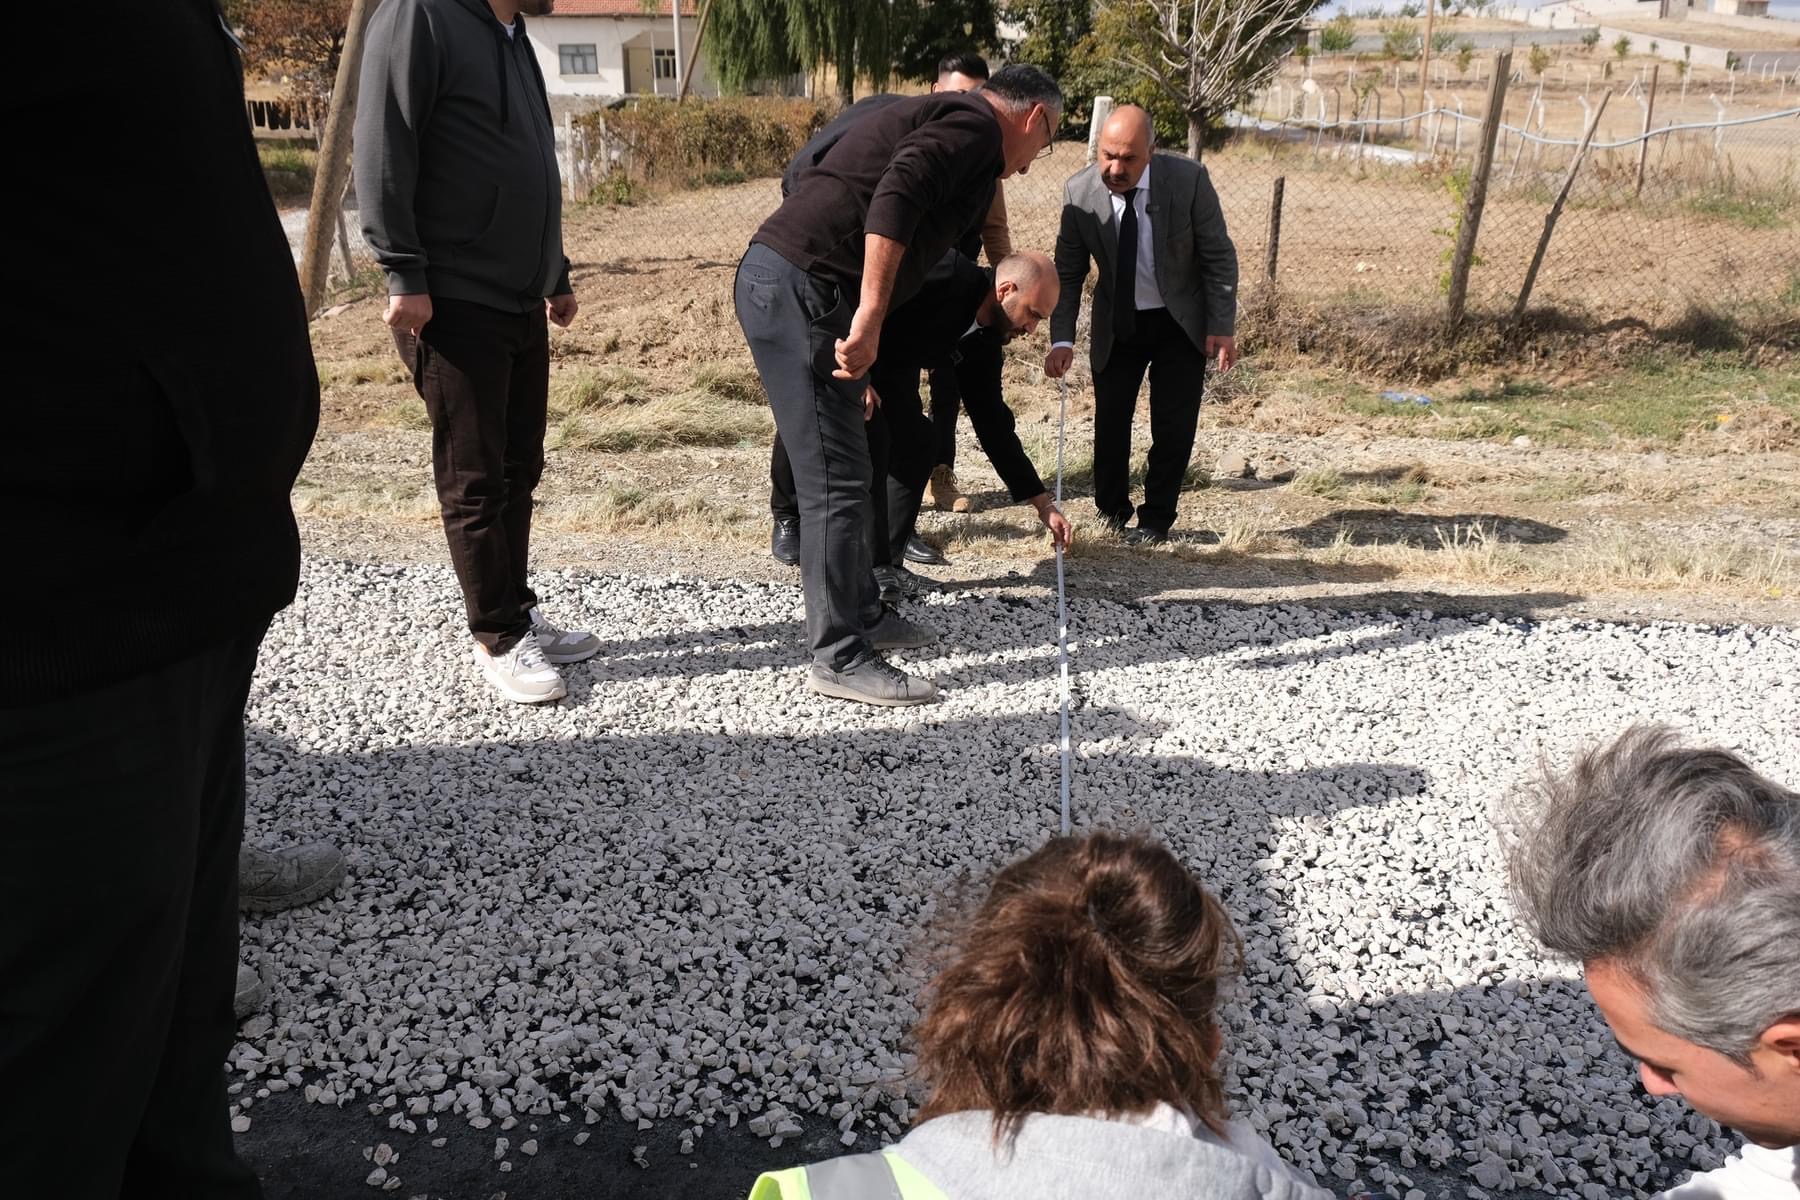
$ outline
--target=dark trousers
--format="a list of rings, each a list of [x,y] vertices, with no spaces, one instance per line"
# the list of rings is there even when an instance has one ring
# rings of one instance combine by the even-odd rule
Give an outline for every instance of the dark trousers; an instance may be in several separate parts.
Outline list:
[[[538,601],[527,580],[533,493],[543,471],[549,367],[547,320],[541,305],[528,313],[511,313],[466,301],[433,299],[433,316],[417,338],[403,330],[393,336],[432,421],[434,477],[450,554],[463,593],[469,628],[477,641],[496,654],[510,650],[530,628],[528,609]]]
[[[1175,520],[1179,495],[1192,452],[1203,390],[1205,355],[1163,308],[1139,311],[1133,338],[1116,340],[1104,368],[1095,374],[1095,442],[1093,475],[1096,505],[1104,522],[1123,526],[1134,513],[1129,491],[1132,423],[1138,396],[1148,368],[1152,443],[1149,453],[1143,504],[1136,509],[1139,527],[1167,532]]]
[[[869,435],[863,416],[863,382],[833,379],[835,340],[848,335],[855,304],[834,283],[804,272],[764,245],[752,244],[740,264],[735,281],[735,307],[791,465],[801,529],[800,566],[806,609],[806,638],[816,663],[840,669],[869,648],[864,633],[880,619],[881,609],[869,551],[870,489],[873,476]]]
[[[7,1194],[77,1200],[125,1197],[251,1200],[263,1194],[252,1172],[234,1153],[223,1068],[235,1034],[233,1006],[238,944],[237,866],[244,807],[244,706],[264,626],[259,626],[179,663],[76,697],[0,712],[0,839],[7,861],[0,877],[0,1146]]]
[[[928,374],[930,401],[930,418],[936,443],[934,467],[939,464],[954,469],[956,446],[956,425],[961,405],[962,395],[957,370],[948,365],[930,370]]]

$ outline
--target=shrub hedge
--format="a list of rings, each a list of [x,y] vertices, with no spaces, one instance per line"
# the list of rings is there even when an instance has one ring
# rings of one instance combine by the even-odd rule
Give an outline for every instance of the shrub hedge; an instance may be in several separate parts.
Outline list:
[[[734,97],[709,100],[644,99],[624,108],[591,113],[577,118],[597,152],[599,170],[625,173],[636,180],[663,187],[689,187],[753,177],[778,176],[810,136],[830,120],[834,110],[813,100],[771,97]]]

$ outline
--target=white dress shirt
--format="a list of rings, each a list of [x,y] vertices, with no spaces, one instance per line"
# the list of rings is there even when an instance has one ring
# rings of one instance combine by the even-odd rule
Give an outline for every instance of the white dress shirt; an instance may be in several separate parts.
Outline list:
[[[1722,1168],[1694,1175],[1684,1183],[1658,1195],[1657,1200],[1795,1200],[1800,1197],[1800,1145],[1779,1149],[1770,1149],[1746,1143]]]
[[[1137,183],[1133,201],[1137,222],[1137,243],[1134,296],[1135,306],[1139,311],[1165,307],[1155,276],[1154,238],[1147,203],[1152,165],[1147,164]],[[1109,193],[1116,231],[1121,227],[1126,203],[1125,197],[1117,193]],[[1051,348],[1072,347],[1072,341],[1056,341]]]

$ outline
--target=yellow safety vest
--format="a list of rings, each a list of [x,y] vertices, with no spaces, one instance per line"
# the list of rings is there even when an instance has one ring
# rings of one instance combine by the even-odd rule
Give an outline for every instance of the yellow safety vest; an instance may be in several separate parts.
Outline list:
[[[847,1156],[761,1175],[753,1187],[748,1200],[948,1200],[944,1193],[890,1148],[881,1152]]]

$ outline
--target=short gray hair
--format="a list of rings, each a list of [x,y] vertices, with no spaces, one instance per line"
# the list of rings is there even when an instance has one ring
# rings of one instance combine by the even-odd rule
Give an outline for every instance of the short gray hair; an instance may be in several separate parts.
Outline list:
[[[1635,726],[1607,748],[1588,752],[1565,774],[1545,773],[1508,815],[1510,876],[1514,901],[1525,924],[1546,948],[1585,962],[1604,960],[1626,971],[1643,989],[1652,1020],[1664,1031],[1750,1066],[1750,1053],[1767,1027],[1800,1008],[1800,795],[1756,773],[1739,757],[1723,749],[1683,747],[1666,726]]]
[[[1020,112],[1040,103],[1060,116],[1064,106],[1063,94],[1055,79],[1042,69],[1031,65],[1014,63],[1003,67],[991,75],[979,90],[993,97],[1009,112]]]

